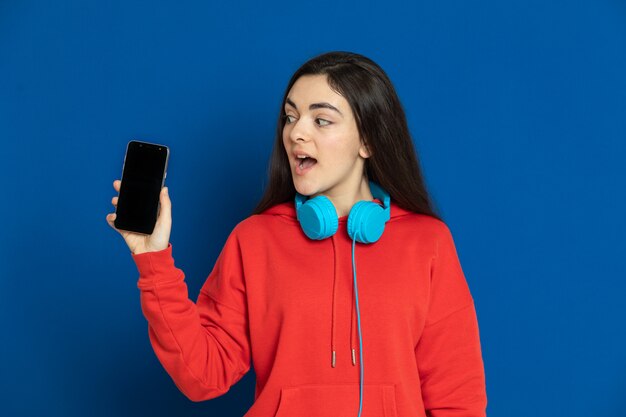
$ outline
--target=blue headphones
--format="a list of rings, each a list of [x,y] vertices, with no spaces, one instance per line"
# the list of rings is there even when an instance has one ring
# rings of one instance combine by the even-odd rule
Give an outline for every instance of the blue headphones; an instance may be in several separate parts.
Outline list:
[[[390,195],[376,183],[369,181],[369,185],[373,196],[383,202],[382,206],[371,201],[358,201],[351,209],[348,217],[347,230],[350,238],[361,243],[372,243],[377,241],[381,236],[384,230],[385,224],[390,218]],[[321,195],[311,199],[296,192],[295,201],[297,217],[304,232],[310,239],[321,240],[331,236],[338,230],[338,219],[336,210],[330,199]]]

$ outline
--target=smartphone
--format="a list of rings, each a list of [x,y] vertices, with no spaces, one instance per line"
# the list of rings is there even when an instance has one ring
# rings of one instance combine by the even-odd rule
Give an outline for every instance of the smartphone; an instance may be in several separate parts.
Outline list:
[[[128,143],[123,165],[121,183],[116,210],[116,218],[114,222],[115,227],[119,229],[148,235],[152,234],[156,222],[159,206],[159,195],[164,184],[169,156],[169,148],[163,145],[132,140]]]

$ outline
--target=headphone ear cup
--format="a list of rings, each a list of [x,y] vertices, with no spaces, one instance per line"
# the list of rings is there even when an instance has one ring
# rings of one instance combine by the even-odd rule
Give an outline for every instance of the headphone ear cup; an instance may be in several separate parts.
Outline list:
[[[308,200],[300,206],[297,212],[297,217],[303,230],[307,237],[314,240],[321,240],[331,236],[338,230],[338,219],[335,207],[327,197],[323,196],[318,196]]]
[[[379,205],[375,203],[367,201],[358,201],[353,207],[348,218],[348,222],[347,227],[349,236],[361,243],[371,243],[376,242],[382,236],[385,226],[385,213],[383,208]]]

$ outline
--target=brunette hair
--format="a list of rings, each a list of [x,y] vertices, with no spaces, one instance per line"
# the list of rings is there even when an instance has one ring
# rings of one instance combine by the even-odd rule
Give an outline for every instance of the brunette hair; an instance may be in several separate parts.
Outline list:
[[[426,189],[415,149],[408,128],[404,111],[392,83],[382,68],[370,59],[359,54],[347,52],[329,52],[313,58],[301,66],[293,75],[288,84],[282,99],[273,149],[268,168],[269,183],[262,198],[252,214],[259,214],[274,205],[294,199],[296,191],[293,184],[289,162],[283,143],[282,135],[285,122],[284,107],[287,96],[295,82],[301,77],[307,75],[326,75],[330,87],[347,100],[355,117],[358,130],[370,153],[365,163],[365,174],[369,180],[376,182],[386,190],[397,205],[407,210],[428,215],[441,220]]]

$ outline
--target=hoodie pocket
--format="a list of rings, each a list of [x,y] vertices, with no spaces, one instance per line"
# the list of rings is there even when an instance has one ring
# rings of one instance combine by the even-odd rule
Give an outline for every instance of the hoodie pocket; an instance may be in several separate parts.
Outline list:
[[[359,394],[360,388],[359,384],[334,384],[332,385],[303,385],[291,387],[285,387],[281,389],[281,396],[277,412],[274,417],[291,417],[295,416],[318,417],[352,417],[358,415],[359,405]],[[393,384],[363,384],[363,396],[362,417],[397,417],[395,394],[395,388]]]

